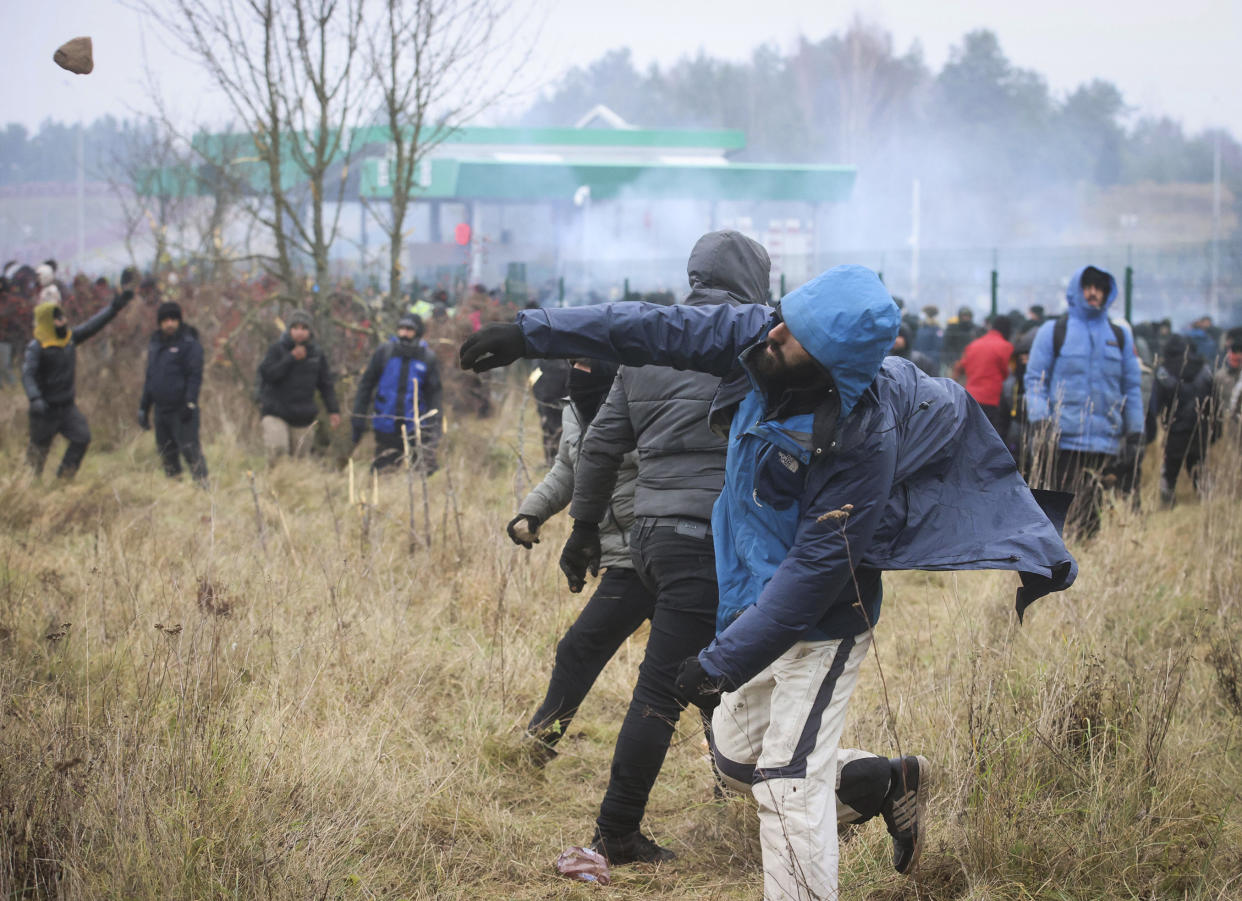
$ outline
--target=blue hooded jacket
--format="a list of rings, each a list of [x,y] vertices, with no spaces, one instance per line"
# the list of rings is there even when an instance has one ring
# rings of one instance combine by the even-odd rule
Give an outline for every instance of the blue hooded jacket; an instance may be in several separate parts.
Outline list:
[[[724,488],[712,512],[720,597],[717,639],[699,655],[705,670],[735,687],[749,680],[799,640],[852,636],[867,630],[879,617],[883,569],[1010,569],[1023,573],[1017,601],[1019,612],[1042,594],[1070,586],[1077,566],[980,408],[954,382],[928,377],[909,361],[885,356],[898,329],[899,312],[877,276],[860,266],[832,269],[781,300],[781,314],[791,332],[832,378],[812,410],[783,417],[745,363],[775,323],[771,309],[759,306],[691,308],[628,304],[522,312],[518,318],[531,356],[595,356],[637,365],[654,363],[730,376],[743,369],[750,383],[732,415]],[[717,400],[732,399],[727,378]]]
[[[1144,423],[1140,365],[1134,349],[1134,340],[1127,324],[1120,323],[1124,340],[1120,343],[1107,314],[1117,295],[1116,280],[1109,274],[1110,290],[1100,310],[1087,304],[1080,284],[1085,267],[1072,276],[1066,294],[1069,309],[1064,341],[1059,354],[1055,354],[1054,339],[1056,320],[1045,321],[1035,335],[1024,380],[1029,421],[1037,422],[1056,417],[1060,435],[1059,446],[1063,450],[1116,454],[1125,435],[1143,431]]]

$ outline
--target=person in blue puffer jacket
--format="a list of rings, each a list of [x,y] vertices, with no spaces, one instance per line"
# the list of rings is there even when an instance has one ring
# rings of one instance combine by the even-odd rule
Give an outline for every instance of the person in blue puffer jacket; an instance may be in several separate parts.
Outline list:
[[[375,455],[372,468],[379,471],[396,466],[404,457],[408,443],[414,460],[420,447],[427,473],[433,473],[437,468],[435,451],[441,434],[442,383],[436,357],[421,339],[424,327],[421,317],[407,312],[399,320],[395,336],[375,351],[358,385],[352,412],[352,438],[355,446],[362,440],[369,419],[375,438]]]
[[[1024,378],[1029,423],[1032,427],[1036,483],[1075,494],[1067,528],[1087,538],[1098,530],[1107,474],[1133,469],[1139,464],[1144,428],[1141,370],[1129,324],[1112,322],[1107,314],[1119,291],[1113,275],[1089,265],[1073,275],[1067,289],[1068,313],[1057,320],[1046,321],[1036,332]]]
[[[462,344],[461,366],[481,372],[526,356],[593,356],[635,365],[665,365],[713,373],[723,378],[710,414],[714,426],[728,431],[724,485],[711,516],[720,594],[716,637],[707,648],[684,662],[675,683],[686,700],[713,707],[713,752],[722,773],[749,786],[758,803],[766,898],[837,897],[837,855],[834,788],[838,747],[848,703],[880,612],[884,569],[1009,569],[1022,574],[1016,600],[1019,614],[1036,598],[1071,585],[1078,566],[979,406],[954,382],[928,377],[907,360],[886,356],[898,331],[899,310],[873,270],[840,265],[785,296],[776,310],[758,305],[690,307],[626,303],[519,313],[515,325],[491,324]],[[921,843],[926,760],[902,758],[896,797],[887,815],[902,835],[893,863],[904,872],[915,864]],[[1066,498],[1058,493],[1045,499],[1060,517]]]

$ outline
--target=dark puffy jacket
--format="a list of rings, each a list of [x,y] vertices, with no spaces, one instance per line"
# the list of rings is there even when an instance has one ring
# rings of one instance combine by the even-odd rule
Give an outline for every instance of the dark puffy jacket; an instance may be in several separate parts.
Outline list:
[[[595,523],[604,518],[623,456],[636,448],[639,462],[634,504],[636,517],[682,516],[708,520],[723,483],[727,441],[709,428],[709,412],[720,381],[717,376],[656,366],[622,367],[605,403],[591,424],[577,470],[570,516]],[[770,260],[764,247],[735,231],[721,231],[707,234],[696,243],[688,262],[691,291],[683,303],[688,306],[762,304],[768,297]]]
[[[170,411],[179,409],[190,403],[197,403],[203,375],[204,356],[197,330],[183,323],[171,337],[158,330],[152,336],[149,344],[146,374],[140,409],[147,410],[153,405],[159,411]]]
[[[1197,347],[1179,336],[1172,336],[1166,344],[1163,363],[1157,368],[1150,401],[1147,428],[1147,435],[1154,440],[1156,421],[1166,422],[1170,434],[1188,435],[1197,433],[1205,437],[1211,436],[1213,428],[1214,377],[1211,369],[1197,351]]]
[[[95,335],[114,318],[132,298],[133,291],[117,294],[109,304],[85,322],[71,329],[68,341],[63,344],[41,342],[39,337],[32,339],[27,346],[22,370],[23,386],[30,401],[41,398],[52,407],[73,404],[75,397],[76,357],[75,348]],[[36,335],[41,332],[36,326]]]
[[[353,406],[354,427],[365,427],[367,415],[373,414],[371,425],[378,432],[399,434],[402,424],[406,427],[410,440],[414,439],[414,382],[418,382],[418,413],[423,441],[432,441],[439,437],[440,415],[426,416],[430,411],[442,409],[442,389],[438,363],[434,355],[421,341],[406,343],[394,338],[378,348],[372,356],[359,384]]]
[[[287,331],[281,338],[270,346],[259,367],[261,414],[277,417],[296,427],[309,426],[319,415],[314,395],[318,389],[328,413],[340,413],[329,361],[323,351],[312,340],[306,344],[307,356],[302,361],[292,357],[293,341]]]

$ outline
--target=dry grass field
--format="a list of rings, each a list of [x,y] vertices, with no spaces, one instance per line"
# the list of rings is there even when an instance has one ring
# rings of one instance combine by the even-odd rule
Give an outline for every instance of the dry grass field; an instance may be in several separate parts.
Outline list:
[[[755,815],[749,798],[716,799],[696,718],[685,717],[649,807],[646,827],[680,856],[672,865],[618,868],[608,888],[571,883],[553,871],[560,850],[588,841],[646,633],[640,630],[605,671],[550,766],[538,771],[523,761],[517,738],[546,683],[555,643],[584,599],[567,591],[556,565],[566,520],[553,520],[531,553],[511,545],[503,532],[520,495],[541,472],[536,419],[516,380],[496,386],[497,418],[452,422],[442,469],[426,484],[398,473],[373,484],[357,470],[367,503],[350,505],[347,475],[324,459],[265,467],[244,397],[219,385],[205,394],[210,493],[160,474],[151,438],[127,423],[131,406],[80,371],[81,404],[98,436],[75,483],[34,482],[24,469],[24,401],[6,388],[0,410],[0,897],[87,899],[756,899],[762,894]],[[995,900],[1242,899],[1242,515],[1234,459],[1220,468],[1211,497],[1162,512],[1112,511],[1096,541],[1076,549],[1082,572],[1072,591],[1040,600],[1020,627],[1011,607],[1017,578],[1002,574],[891,574],[873,658],[865,665],[843,741],[882,753],[921,752],[937,765],[927,847],[913,879],[891,872],[888,836],[878,819],[842,836],[842,898]]]

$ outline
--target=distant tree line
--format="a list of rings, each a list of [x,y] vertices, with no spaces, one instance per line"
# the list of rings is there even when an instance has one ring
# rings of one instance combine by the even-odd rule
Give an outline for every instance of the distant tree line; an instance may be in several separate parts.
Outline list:
[[[1231,134],[1206,131],[1192,136],[1170,118],[1137,118],[1116,85],[1097,79],[1058,97],[1040,73],[1013,65],[993,32],[980,30],[966,34],[937,73],[927,65],[917,44],[900,54],[887,31],[857,19],[847,30],[816,41],[803,39],[788,53],[763,44],[744,63],[719,59],[703,53],[639,72],[628,49],[612,50],[590,65],[571,70],[529,108],[522,120],[529,125],[569,125],[598,102],[638,125],[744,129],[748,147],[734,158],[740,161],[858,164],[857,200],[874,205],[875,220],[909,220],[910,182],[916,177],[949,222],[925,224],[954,232],[959,240],[989,242],[1018,215],[1029,221],[1065,216],[1063,189],[1086,183],[1103,187],[1141,182],[1211,182],[1214,145],[1219,136],[1225,182],[1242,205],[1242,148]]]

